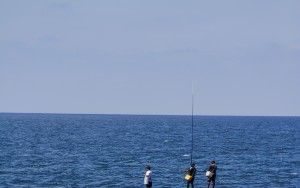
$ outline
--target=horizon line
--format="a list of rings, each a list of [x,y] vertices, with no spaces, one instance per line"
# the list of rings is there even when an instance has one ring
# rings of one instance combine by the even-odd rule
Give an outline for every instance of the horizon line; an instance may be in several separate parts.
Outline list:
[[[131,116],[192,116],[192,114],[143,114],[125,113],[78,113],[60,112],[0,112],[0,114],[40,114],[59,115],[113,115],[120,116],[124,115]],[[235,115],[213,114],[215,115],[209,114],[194,114],[194,116],[210,116],[233,117],[300,117],[300,115]]]

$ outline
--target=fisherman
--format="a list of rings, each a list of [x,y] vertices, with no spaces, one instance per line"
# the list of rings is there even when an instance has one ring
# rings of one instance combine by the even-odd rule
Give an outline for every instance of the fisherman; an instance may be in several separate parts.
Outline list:
[[[186,172],[187,174],[185,178],[187,182],[187,188],[189,188],[189,187],[191,183],[191,187],[194,188],[194,181],[197,169],[196,170],[195,163],[192,163],[190,167]]]
[[[148,164],[145,168],[144,180],[144,184],[146,188],[152,188],[152,173],[151,168]]]
[[[215,186],[215,182],[216,176],[217,166],[215,161],[213,159],[213,162],[212,160],[208,169],[209,173],[210,172],[208,176],[207,175],[208,179],[208,187],[206,188],[210,188],[211,183],[212,184],[212,188],[216,187]]]

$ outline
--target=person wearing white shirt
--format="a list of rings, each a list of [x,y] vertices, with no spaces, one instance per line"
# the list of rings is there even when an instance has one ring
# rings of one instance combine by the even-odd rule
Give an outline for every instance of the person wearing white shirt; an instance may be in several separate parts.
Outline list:
[[[145,168],[144,183],[145,187],[148,188],[152,188],[152,173],[151,168],[148,164]]]

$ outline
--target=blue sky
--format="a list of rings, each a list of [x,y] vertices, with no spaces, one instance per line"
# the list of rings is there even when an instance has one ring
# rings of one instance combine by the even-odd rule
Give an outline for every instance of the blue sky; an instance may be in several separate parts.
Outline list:
[[[117,114],[190,114],[192,85],[194,85],[195,105],[195,114],[205,115],[300,115],[300,10],[300,1],[253,0],[245,1],[194,1],[162,0],[146,1],[137,0],[123,1],[112,0],[102,1],[74,1],[68,0],[30,1],[1,0],[0,8],[0,112],[94,113]]]

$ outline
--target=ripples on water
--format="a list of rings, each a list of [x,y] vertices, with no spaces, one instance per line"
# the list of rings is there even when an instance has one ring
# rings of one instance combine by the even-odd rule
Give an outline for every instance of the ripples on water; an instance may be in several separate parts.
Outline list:
[[[183,172],[189,165],[191,118],[187,116],[137,116],[115,115],[65,115],[43,114],[0,114],[0,185],[4,187],[135,187],[143,187],[143,173],[145,164],[150,164],[153,168],[153,181],[154,187],[164,187],[169,188],[184,187]],[[217,187],[259,187],[289,187],[293,188],[299,185],[300,154],[299,141],[300,117],[207,117],[197,116],[195,120],[194,135],[194,159],[197,163],[198,173],[195,181],[196,187],[206,187],[204,172],[211,160],[216,159],[218,166]]]

